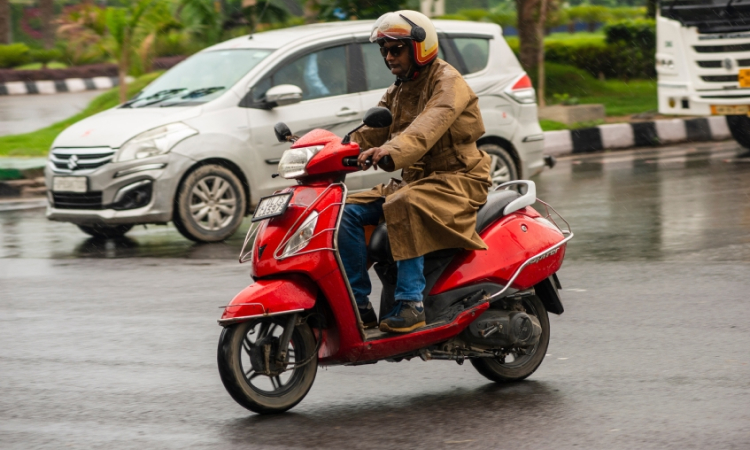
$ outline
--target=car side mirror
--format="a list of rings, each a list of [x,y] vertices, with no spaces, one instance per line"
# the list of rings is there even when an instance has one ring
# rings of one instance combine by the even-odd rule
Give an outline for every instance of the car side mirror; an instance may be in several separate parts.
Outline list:
[[[373,107],[368,110],[365,114],[362,122],[369,127],[374,128],[383,128],[388,127],[392,124],[393,118],[391,112],[387,108],[383,107]]]
[[[287,85],[280,85],[270,88],[266,93],[264,97],[264,102],[268,104],[272,104],[275,106],[284,106],[300,102],[302,99],[303,93],[301,89],[294,85],[285,84]]]
[[[292,137],[292,133],[288,126],[284,122],[280,122],[274,125],[274,130],[275,134],[278,141],[282,143],[289,141]]]

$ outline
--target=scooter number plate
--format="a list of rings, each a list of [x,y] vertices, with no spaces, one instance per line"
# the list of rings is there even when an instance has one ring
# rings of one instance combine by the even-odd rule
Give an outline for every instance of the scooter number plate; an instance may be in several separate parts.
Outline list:
[[[289,203],[293,193],[284,193],[261,198],[259,203],[252,218],[252,222],[279,216],[284,214],[289,204]]]

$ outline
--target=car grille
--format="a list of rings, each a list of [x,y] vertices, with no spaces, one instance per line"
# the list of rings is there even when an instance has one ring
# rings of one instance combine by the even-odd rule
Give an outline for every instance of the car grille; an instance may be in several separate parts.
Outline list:
[[[97,148],[56,148],[51,151],[50,160],[58,171],[73,172],[81,170],[89,170],[97,168],[111,161],[116,151],[108,147],[99,147]]]
[[[52,193],[53,199],[54,207],[61,209],[77,209],[98,210],[103,209],[102,202],[102,192],[91,191],[93,192],[81,193]]]

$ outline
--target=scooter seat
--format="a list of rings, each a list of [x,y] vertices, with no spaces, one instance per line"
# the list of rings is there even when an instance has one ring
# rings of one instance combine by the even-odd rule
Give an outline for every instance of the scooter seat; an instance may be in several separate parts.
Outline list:
[[[497,191],[491,191],[488,196],[487,201],[477,212],[476,232],[480,233],[505,214],[503,212],[505,207],[521,195],[515,190],[499,190]]]

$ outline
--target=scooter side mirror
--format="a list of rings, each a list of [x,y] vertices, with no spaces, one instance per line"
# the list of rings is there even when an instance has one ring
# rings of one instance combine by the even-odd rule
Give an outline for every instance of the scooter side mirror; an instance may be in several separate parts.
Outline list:
[[[280,122],[274,125],[274,130],[275,134],[278,141],[282,143],[289,141],[292,137],[292,133],[288,126],[284,122]]]
[[[387,108],[383,107],[373,107],[368,110],[365,114],[363,119],[363,123],[369,127],[374,128],[383,128],[388,127],[392,124],[393,118],[391,112]]]

